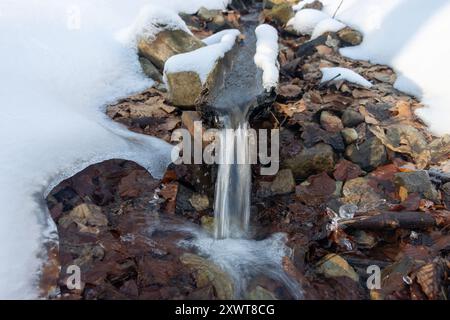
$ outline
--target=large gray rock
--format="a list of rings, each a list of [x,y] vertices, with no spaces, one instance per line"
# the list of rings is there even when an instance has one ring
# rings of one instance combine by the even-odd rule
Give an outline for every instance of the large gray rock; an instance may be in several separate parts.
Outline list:
[[[410,193],[418,193],[422,196],[430,200],[437,201],[439,197],[438,193],[431,182],[429,175],[426,171],[414,171],[412,172],[402,172],[395,174],[394,182],[398,188],[402,187],[406,189]]]
[[[165,62],[172,56],[178,54],[188,52],[206,46],[203,42],[192,35],[182,30],[163,30],[156,35],[155,38],[150,40],[145,38],[140,39],[138,43],[138,49],[139,55],[144,57],[151,61],[161,72],[163,71]]]
[[[310,148],[306,148],[293,157],[286,159],[283,163],[283,167],[291,169],[295,177],[298,178],[304,179],[314,174],[325,172],[330,172],[334,169],[335,161],[335,156],[332,147],[327,144],[320,143]]]
[[[348,159],[353,162],[359,165],[363,170],[370,171],[387,162],[387,155],[386,148],[378,138],[374,137],[368,139],[362,144],[358,146],[354,144],[346,148],[345,154]]]

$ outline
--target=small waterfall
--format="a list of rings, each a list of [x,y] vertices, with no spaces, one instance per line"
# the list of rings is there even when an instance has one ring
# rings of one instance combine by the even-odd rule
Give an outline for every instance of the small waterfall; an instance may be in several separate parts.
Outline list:
[[[258,99],[264,92],[262,81],[263,74],[254,61],[256,50],[256,38],[255,29],[258,25],[259,9],[241,17],[241,27],[244,39],[239,45],[232,60],[228,62],[222,85],[213,88],[209,93],[209,104],[217,113],[221,127],[216,155],[219,163],[215,190],[214,219],[215,228],[213,237],[202,230],[190,229],[193,237],[180,244],[190,248],[195,248],[200,255],[205,256],[216,264],[232,278],[236,298],[246,298],[248,284],[260,276],[271,279],[284,285],[294,299],[301,299],[304,293],[298,283],[287,275],[282,264],[283,257],[292,255],[292,250],[285,245],[287,238],[285,234],[274,234],[265,239],[254,240],[249,233],[251,194],[251,163],[254,163],[256,137],[248,122],[250,109],[258,105]]]
[[[231,129],[229,118],[224,117],[223,121],[225,128],[220,132],[219,155],[220,161],[215,193],[215,239],[232,238],[239,238],[244,237],[248,229],[250,213],[251,173],[251,167],[249,159],[248,122],[240,122],[235,130]]]

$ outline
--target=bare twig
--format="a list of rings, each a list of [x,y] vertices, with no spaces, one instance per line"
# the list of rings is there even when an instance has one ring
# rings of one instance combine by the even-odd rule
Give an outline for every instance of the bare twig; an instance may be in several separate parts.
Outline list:
[[[341,0],[340,4],[339,5],[333,15],[332,18],[335,18],[336,15],[344,1],[345,0]]]
[[[339,74],[338,74],[332,78],[326,81],[319,85],[319,89],[320,89],[326,86],[333,81],[341,76],[340,72]]]
[[[269,111],[277,123],[278,125],[279,128],[280,126],[280,122],[277,118],[272,111],[269,110]]]

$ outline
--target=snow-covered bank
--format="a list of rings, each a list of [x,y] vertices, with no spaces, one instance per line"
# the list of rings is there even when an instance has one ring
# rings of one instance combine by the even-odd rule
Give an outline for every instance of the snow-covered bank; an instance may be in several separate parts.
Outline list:
[[[101,107],[118,98],[145,88],[152,84],[142,74],[133,48],[116,40],[117,32],[132,25],[144,5],[161,3],[161,1],[83,0],[70,1],[50,0],[38,1],[0,1],[0,75],[0,91],[2,114],[0,118],[0,207],[0,298],[34,298],[38,296],[38,271],[42,261],[37,257],[42,251],[47,214],[43,201],[45,193],[51,185],[92,163],[112,158],[123,158],[133,160],[145,166],[155,175],[161,174],[170,157],[170,147],[160,140],[131,133],[113,124],[103,115]],[[223,8],[225,0],[166,0],[164,8],[193,13],[202,5],[211,8]]]
[[[395,86],[400,90],[413,94],[421,99],[428,107],[418,111],[419,115],[429,124],[432,131],[437,134],[450,133],[450,127],[447,122],[450,117],[450,96],[447,86],[447,78],[450,71],[450,45],[446,39],[450,36],[450,2],[446,0],[434,0],[430,1],[416,0],[344,0],[336,16],[337,19],[364,33],[364,40],[361,46],[341,49],[341,53],[351,58],[366,60],[376,63],[391,65],[399,75]],[[341,0],[321,0],[324,5],[324,11],[330,15],[334,14]]]

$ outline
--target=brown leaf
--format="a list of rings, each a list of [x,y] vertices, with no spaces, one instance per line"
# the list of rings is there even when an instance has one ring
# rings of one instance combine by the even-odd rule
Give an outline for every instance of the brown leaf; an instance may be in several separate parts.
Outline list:
[[[304,100],[300,100],[296,102],[291,104],[292,103],[287,104],[279,103],[275,103],[274,106],[276,111],[283,114],[288,117],[292,117],[295,113],[300,113],[306,110],[306,105]]]
[[[359,108],[359,112],[365,117],[365,121],[366,123],[375,125],[379,124],[378,120],[371,114],[368,112],[364,106],[360,106]]]
[[[440,282],[442,277],[442,273],[438,265],[434,263],[429,263],[421,268],[416,274],[417,280],[423,291],[430,300],[439,299],[441,288]]]
[[[379,126],[370,126],[369,129],[387,148],[395,152],[411,155],[410,156],[414,159],[418,169],[420,170],[425,168],[430,161],[431,157],[430,151],[426,149],[426,142],[418,130],[410,126],[404,125],[392,125],[386,127],[387,131],[391,130],[392,134],[388,136],[385,132],[384,129]]]
[[[396,105],[392,108],[391,107],[391,111],[393,111],[397,112],[396,118],[404,119],[408,120],[413,118],[413,114],[411,110],[411,105],[409,102],[401,100],[402,101],[398,101]]]

